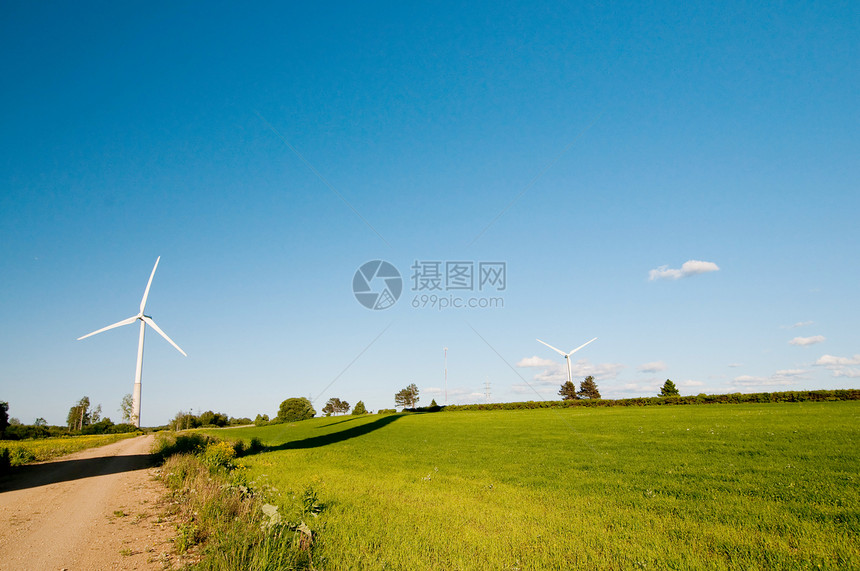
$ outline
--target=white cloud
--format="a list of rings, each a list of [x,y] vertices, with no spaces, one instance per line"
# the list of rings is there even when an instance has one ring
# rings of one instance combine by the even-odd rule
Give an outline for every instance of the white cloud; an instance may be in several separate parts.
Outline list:
[[[860,355],[855,355],[852,357],[841,357],[825,354],[816,361],[814,365],[823,366],[830,370],[834,377],[860,378],[860,369],[851,368],[851,366],[860,365]]]
[[[758,377],[747,375],[742,375],[734,378],[732,384],[742,385],[761,384],[765,383],[766,379],[765,377]]]
[[[796,337],[789,341],[789,344],[797,346],[807,346],[823,342],[827,339],[821,335],[815,335],[817,336],[805,337]]]
[[[665,265],[649,271],[649,280],[652,281],[659,279],[669,279],[674,280],[699,274],[717,271],[720,269],[715,263],[696,260],[689,260],[682,265],[680,269],[673,269]]]
[[[567,381],[567,367],[563,360],[554,361],[537,357],[529,357],[519,361],[515,366],[523,368],[543,368],[544,370],[534,375],[533,380],[537,385],[560,385]],[[614,379],[625,366],[619,363],[606,363],[592,364],[586,359],[581,359],[575,362],[571,362],[571,374],[576,380],[591,375],[598,381]]]
[[[740,367],[743,365],[740,363],[731,363],[727,365],[729,366],[727,367],[734,368]]]
[[[521,359],[515,366],[523,368],[534,367],[553,367],[558,365],[558,362],[549,359],[543,358],[536,356]]]
[[[801,369],[786,369],[784,370],[779,370],[767,377],[744,375],[739,376],[732,380],[731,384],[744,387],[769,386],[791,385],[804,378],[808,371]]]
[[[447,390],[448,402],[451,404],[469,404],[479,402],[484,402],[486,396],[484,392],[479,392],[468,388],[458,387],[452,387]],[[429,406],[431,397],[436,399],[438,404],[444,404],[444,400],[445,392],[444,388],[434,387],[421,388],[422,396],[426,395],[428,398],[425,404],[423,397],[420,406]]]
[[[800,322],[797,322],[792,325],[788,326],[784,326],[783,328],[787,329],[803,327],[808,326],[814,324],[814,322],[812,321],[804,321]]]
[[[815,364],[828,367],[833,366],[841,366],[860,365],[860,355],[854,355],[854,358],[841,357],[825,354],[817,360]]]
[[[860,369],[852,369],[847,367],[845,368],[841,368],[833,371],[833,376],[837,377],[860,378]]]
[[[512,386],[512,392],[519,394],[530,394],[534,395],[536,392],[540,395],[551,395],[559,390],[553,386],[536,386],[523,383],[517,383]]]
[[[680,386],[685,387],[694,387],[703,386],[704,382],[693,380],[692,380],[681,381]]]
[[[806,374],[808,371],[801,369],[786,369],[784,370],[779,370],[775,372],[774,377],[800,377]]]
[[[655,361],[642,364],[637,367],[637,371],[644,373],[654,373],[666,370],[668,366],[662,361]]]

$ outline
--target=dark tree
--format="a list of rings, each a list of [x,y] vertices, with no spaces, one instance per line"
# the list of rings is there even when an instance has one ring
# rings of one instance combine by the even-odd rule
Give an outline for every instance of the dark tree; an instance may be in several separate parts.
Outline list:
[[[169,425],[171,429],[176,431],[197,428],[201,426],[200,419],[189,412],[180,411],[175,415],[174,419],[170,421]]]
[[[601,397],[596,384],[594,377],[589,375],[584,379],[580,385],[580,390],[576,392],[579,398],[600,399]]]
[[[406,408],[414,408],[419,400],[419,391],[416,385],[413,383],[404,389],[395,394],[395,405]]]
[[[8,410],[9,408],[8,402],[0,401],[0,438],[2,436],[9,424]]]
[[[570,381],[566,381],[561,387],[558,393],[561,396],[563,400],[573,400],[578,399],[575,385]]]
[[[316,412],[313,408],[312,404],[309,399],[302,397],[300,398],[289,398],[281,403],[278,414],[278,419],[285,422],[294,422],[312,418],[315,416]]]
[[[659,396],[663,397],[676,396],[680,395],[679,391],[675,385],[671,380],[667,379],[661,389]]]
[[[70,430],[81,430],[90,423],[90,416],[89,412],[90,402],[88,397],[84,396],[75,406],[71,407],[67,419],[67,424]]]
[[[363,401],[358,401],[354,407],[352,411],[352,415],[362,415],[367,414],[367,411]]]
[[[221,427],[229,425],[229,416],[223,413],[216,413],[210,410],[202,413],[197,417],[201,426],[216,426]]]
[[[332,414],[340,414],[345,413],[349,411],[350,407],[349,403],[340,399],[335,397],[329,399],[324,407],[323,406],[322,412],[328,416]]]
[[[123,423],[127,423],[131,421],[132,417],[133,409],[133,398],[130,393],[123,396],[121,403],[120,409],[121,415],[121,419]]]

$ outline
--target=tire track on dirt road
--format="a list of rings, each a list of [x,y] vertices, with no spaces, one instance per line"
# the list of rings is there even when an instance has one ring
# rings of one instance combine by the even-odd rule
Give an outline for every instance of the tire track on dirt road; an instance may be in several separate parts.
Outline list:
[[[0,570],[109,570],[161,570],[171,562],[173,526],[159,518],[159,504],[165,488],[154,479],[153,457],[149,454],[154,436],[140,436],[62,457],[49,462],[25,466],[0,481]]]

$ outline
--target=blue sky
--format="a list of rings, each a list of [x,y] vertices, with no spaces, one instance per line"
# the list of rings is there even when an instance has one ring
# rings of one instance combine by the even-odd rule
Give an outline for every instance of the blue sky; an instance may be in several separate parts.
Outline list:
[[[406,5],[395,3],[292,5],[285,3],[4,3],[0,8],[0,245],[0,397],[24,423],[40,416],[60,425],[76,400],[86,394],[116,421],[121,397],[132,390],[138,328],[125,326],[78,342],[75,338],[135,313],[155,259],[161,256],[146,311],[189,354],[186,359],[150,330],[145,351],[142,423],[160,425],[180,410],[217,410],[236,416],[272,415],[285,397],[312,396],[319,410],[330,396],[365,403],[370,410],[393,406],[393,393],[413,381],[421,390],[421,403],[444,402],[443,347],[448,347],[448,401],[482,402],[487,381],[494,401],[553,399],[566,374],[564,360],[534,339],[568,350],[599,337],[574,357],[574,380],[594,373],[604,397],[653,395],[668,377],[686,394],[856,387],[860,376],[860,305],[857,301],[860,183],[860,9],[856,3],[666,3],[546,4],[501,2]],[[415,261],[505,262],[505,291],[412,291]],[[353,274],[369,260],[387,260],[402,273],[404,290],[395,306],[368,310],[352,295]],[[499,297],[503,308],[413,308],[432,293],[478,299]]]

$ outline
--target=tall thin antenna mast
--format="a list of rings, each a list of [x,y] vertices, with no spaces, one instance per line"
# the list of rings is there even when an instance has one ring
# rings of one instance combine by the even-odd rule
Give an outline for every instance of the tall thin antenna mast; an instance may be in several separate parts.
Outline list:
[[[444,346],[444,375],[445,397],[445,405],[448,406],[448,401],[447,378],[447,354],[448,348]]]

